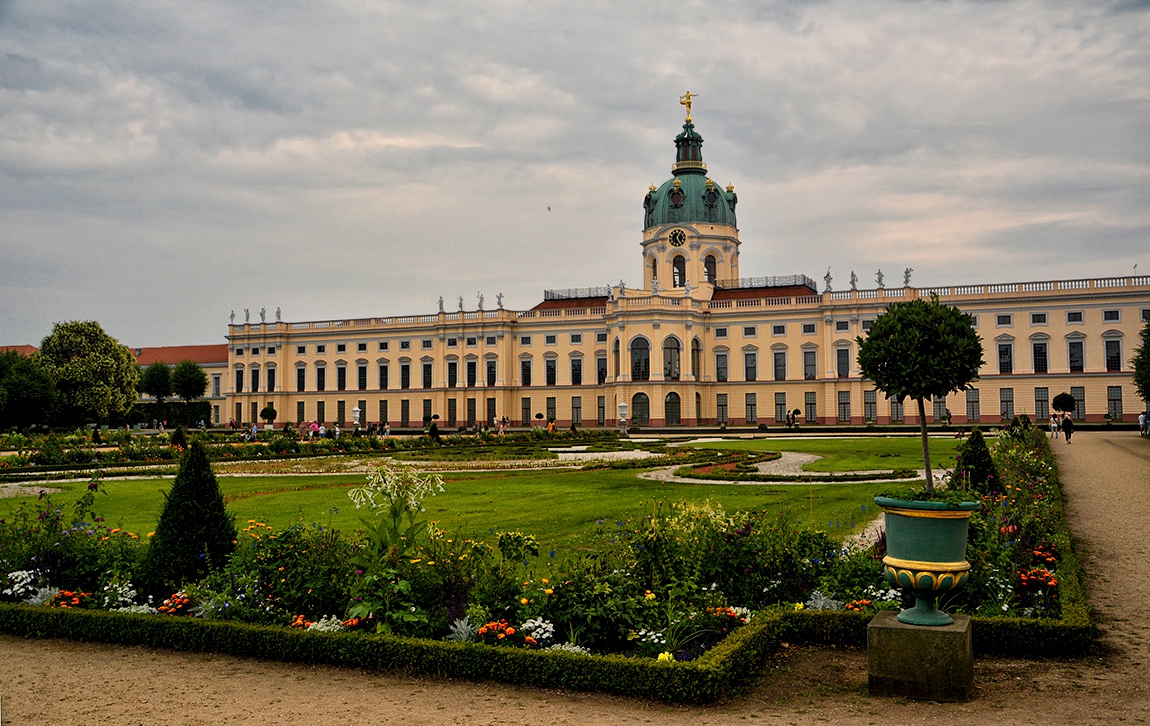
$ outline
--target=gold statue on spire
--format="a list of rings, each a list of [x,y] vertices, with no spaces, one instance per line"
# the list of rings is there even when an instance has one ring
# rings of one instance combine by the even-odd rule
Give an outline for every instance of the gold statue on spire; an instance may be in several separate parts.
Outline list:
[[[692,98],[696,97],[700,94],[693,94],[688,90],[686,94],[680,97],[680,103],[686,107],[686,123],[692,123],[691,111],[692,103]]]

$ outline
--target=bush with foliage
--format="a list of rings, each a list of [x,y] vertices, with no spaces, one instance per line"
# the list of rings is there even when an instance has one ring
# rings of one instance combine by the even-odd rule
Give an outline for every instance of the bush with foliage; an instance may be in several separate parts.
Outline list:
[[[957,464],[954,473],[955,480],[963,487],[982,494],[998,486],[998,474],[984,437],[980,429],[975,427],[968,438],[959,446],[956,455]]]

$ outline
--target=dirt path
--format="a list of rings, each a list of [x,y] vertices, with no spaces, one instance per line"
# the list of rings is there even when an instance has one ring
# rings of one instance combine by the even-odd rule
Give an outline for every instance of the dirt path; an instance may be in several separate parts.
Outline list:
[[[1144,723],[1150,720],[1148,652],[1150,629],[1150,564],[1146,523],[1150,520],[1150,444],[1129,434],[1082,433],[1069,446],[1057,441],[1057,452],[1064,475],[1070,521],[1091,580],[1093,602],[1104,632],[1104,655],[1076,661],[1023,662],[1006,659],[983,659],[976,664],[976,699],[964,704],[919,703],[870,697],[866,692],[866,654],[855,650],[787,648],[746,696],[708,707],[678,707],[606,696],[400,676],[326,667],[308,667],[220,656],[52,641],[26,641],[0,635],[0,724],[61,722],[133,724],[300,723],[383,724],[597,724],[601,723],[704,724],[902,724],[906,723],[1005,724],[1085,724]]]

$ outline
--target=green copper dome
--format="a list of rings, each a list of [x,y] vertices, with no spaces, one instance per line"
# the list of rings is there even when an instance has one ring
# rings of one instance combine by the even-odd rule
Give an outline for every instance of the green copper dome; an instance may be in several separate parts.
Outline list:
[[[736,226],[735,208],[738,201],[732,186],[728,186],[725,190],[706,176],[707,166],[702,162],[701,147],[703,139],[695,130],[692,123],[688,120],[683,127],[683,132],[676,137],[676,161],[672,168],[673,177],[656,189],[652,187],[644,201],[645,217],[644,229],[668,224],[683,223],[706,223]]]

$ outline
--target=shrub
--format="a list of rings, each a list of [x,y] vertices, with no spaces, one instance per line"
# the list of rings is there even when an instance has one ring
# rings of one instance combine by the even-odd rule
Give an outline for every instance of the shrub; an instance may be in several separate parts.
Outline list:
[[[176,478],[169,492],[165,493],[165,500],[144,565],[144,584],[147,592],[156,595],[168,595],[182,585],[203,578],[210,570],[222,568],[234,548],[236,531],[232,516],[226,510],[222,495],[203,446],[194,441],[182,458]]]
[[[981,494],[985,494],[999,486],[997,470],[980,429],[975,427],[970,435],[958,448],[955,475],[965,487]]]

